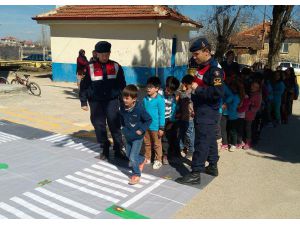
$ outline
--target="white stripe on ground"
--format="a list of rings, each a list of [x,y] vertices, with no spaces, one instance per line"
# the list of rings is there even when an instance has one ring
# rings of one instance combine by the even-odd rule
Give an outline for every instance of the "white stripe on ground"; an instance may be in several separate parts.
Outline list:
[[[56,137],[53,139],[49,140],[50,142],[55,143],[66,139],[70,137],[66,135],[61,135],[63,136]]]
[[[123,197],[124,198],[128,196],[128,195],[115,190],[98,185],[97,185],[93,183],[76,177],[69,175],[67,175],[66,178],[71,180],[74,181],[79,182],[77,183],[83,184],[96,189],[112,194],[116,195],[117,196]]]
[[[47,136],[43,138],[39,139],[42,140],[47,140],[57,136],[60,136],[60,134],[55,134],[53,135]]]
[[[17,197],[14,197],[9,200],[13,201],[30,210],[49,219],[62,219],[62,218],[55,215],[40,208],[22,199]]]
[[[92,165],[93,168],[101,170],[105,172],[111,173],[119,176],[128,178],[128,175],[125,174],[119,171],[108,169],[102,166],[96,165]],[[140,182],[142,183],[149,184],[150,182],[151,181],[141,178]]]
[[[81,186],[76,185],[70,182],[65,181],[61,179],[59,179],[55,181],[57,182],[67,186],[78,190],[94,196],[96,196],[98,197],[114,203],[116,203],[120,201],[121,200],[108,196],[104,195],[92,190],[86,188]]]
[[[119,171],[108,169],[104,167],[97,165],[92,165],[92,167],[103,171],[106,172],[114,174],[119,176],[128,178],[128,175],[125,174]],[[140,180],[141,183],[145,183],[147,184],[151,182],[142,178]]]
[[[95,146],[99,147],[99,145],[95,143],[89,142],[84,142],[80,143],[82,145],[78,147],[75,147],[75,149],[79,149],[83,147],[91,147]]]
[[[30,216],[15,208],[5,203],[1,202],[0,204],[0,208],[8,212],[13,214],[19,218],[24,219],[34,219],[34,218]]]
[[[11,141],[12,140],[8,140],[0,137],[0,141],[3,142]]]
[[[85,168],[84,171],[97,175],[101,177],[102,177],[112,180],[117,181],[124,184],[128,185],[128,180],[121,179],[113,176],[108,175],[99,171],[92,170],[87,168]],[[137,185],[133,185],[138,188],[142,188],[144,186],[140,184],[135,184]]]
[[[32,193],[28,192],[22,194],[30,198],[47,206],[65,214],[70,216],[74,218],[81,219],[89,219],[89,218],[85,216],[73,211],[63,207],[57,204],[47,200]]]
[[[0,133],[0,138],[4,139],[5,140],[10,140],[8,141],[16,140],[16,139],[11,137],[5,136],[1,134]]]
[[[0,214],[0,219],[8,219],[8,218]]]
[[[99,161],[98,163],[106,166],[116,170],[121,170],[121,171],[123,170],[129,172],[129,170],[123,169],[121,169],[116,166],[104,161]],[[142,177],[143,177],[150,180],[156,180],[157,178],[153,176],[147,174],[143,174],[142,172]]]
[[[66,147],[71,145],[75,143],[73,140],[69,142],[64,145]]]
[[[127,207],[128,207],[146,195],[156,188],[164,182],[166,181],[162,179],[159,180],[155,182],[155,183],[138,194],[136,195],[132,198],[126,202],[121,205],[121,206],[126,208]]]
[[[95,177],[81,172],[75,172],[76,175],[81,176],[86,178],[97,182],[100,183],[116,188],[120,189],[125,190],[132,193],[136,191],[135,190],[131,188],[127,187],[125,187],[121,185],[108,181],[98,178]]]
[[[175,203],[180,204],[184,206],[185,206],[185,204],[174,200],[172,199],[170,199],[166,197],[152,193],[148,193],[151,195],[153,195],[167,200],[171,201]]]
[[[60,201],[64,203],[72,206],[87,212],[92,214],[96,215],[102,212],[100,211],[99,211],[85,205],[70,199],[54,193],[50,191],[43,188],[36,188],[35,190],[40,192],[48,196]]]
[[[16,139],[20,139],[22,138],[14,135],[13,135],[2,132],[0,132],[1,136],[2,135]]]

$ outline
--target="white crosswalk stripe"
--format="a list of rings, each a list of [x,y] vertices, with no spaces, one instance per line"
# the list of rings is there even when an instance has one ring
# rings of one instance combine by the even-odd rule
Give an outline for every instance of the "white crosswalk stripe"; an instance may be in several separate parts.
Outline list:
[[[39,139],[42,140],[47,140],[57,136],[60,136],[60,134],[53,134],[55,135],[47,136],[46,137]]]
[[[73,176],[69,175],[67,175],[66,178],[88,186],[105,192],[113,194],[117,196],[123,197],[124,198],[128,196],[128,195],[112,189],[100,186],[101,185],[97,185],[91,182],[83,180],[84,179],[77,178]]]
[[[45,218],[52,219],[62,219],[62,218],[55,215],[40,208],[22,199],[17,197],[14,197],[10,199],[10,200],[15,202],[20,205],[21,205],[34,212],[45,217]]]
[[[60,179],[59,179],[55,181],[64,185],[78,190],[92,195],[106,200],[111,202],[116,203],[120,201],[121,200],[105,195],[101,194],[95,191],[89,189],[82,186],[79,186],[67,181]]]
[[[92,165],[93,168],[101,170],[101,171],[111,173],[119,176],[128,178],[128,176],[123,173],[119,171],[109,169],[102,166],[96,165]],[[147,184],[151,182],[142,178],[140,180],[141,183],[145,183]]]
[[[102,164],[103,165],[111,168],[117,170],[119,170],[121,169],[119,168],[116,166],[104,161],[99,161],[98,164]],[[157,179],[153,176],[146,174],[142,173],[142,177],[150,180],[155,180]],[[129,172],[128,170],[122,169],[121,170],[123,170]]]
[[[106,178],[110,180],[117,181],[124,184],[128,185],[128,180],[125,180],[114,176],[108,175],[99,171],[92,170],[88,168],[85,168],[84,171],[97,175],[101,177]],[[136,185],[133,186],[137,188],[141,188],[144,186],[140,184],[136,184]]]
[[[22,194],[38,202],[56,210],[72,217],[78,219],[89,219],[89,218],[83,215],[68,209],[50,201],[41,197],[39,197],[39,196],[29,192],[26,192]]]
[[[8,219],[8,218],[0,214],[0,219]]]
[[[127,187],[114,183],[110,181],[107,181],[103,179],[92,176],[81,172],[75,172],[76,175],[81,176],[83,177],[97,182],[100,183],[116,188],[124,190],[129,192],[132,193],[136,191],[135,189]]]
[[[13,214],[19,218],[24,219],[32,219],[34,218],[17,209],[3,202],[0,203],[0,208],[12,214]]]
[[[96,154],[94,155],[100,154],[96,151],[101,149],[99,149],[99,144],[88,141],[84,141],[80,139],[71,137],[70,135],[55,134],[47,137],[42,138],[39,140],[43,140],[45,141],[62,145],[63,147],[67,147],[82,151],[83,151],[90,154]],[[1,144],[1,139],[0,142]]]
[[[22,138],[12,135],[7,135],[3,133],[0,132],[0,136],[2,139],[9,140],[17,140]]]
[[[35,190],[57,200],[58,200],[64,203],[72,206],[94,215],[101,213],[101,211],[96,210],[90,207],[83,204],[70,199],[54,193],[50,191],[45,189],[46,188],[36,188]]]

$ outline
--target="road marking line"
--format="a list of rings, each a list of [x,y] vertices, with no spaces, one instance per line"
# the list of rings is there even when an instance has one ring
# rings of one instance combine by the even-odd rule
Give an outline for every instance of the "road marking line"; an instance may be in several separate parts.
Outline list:
[[[159,180],[154,183],[154,184],[147,188],[143,191],[136,195],[132,198],[126,202],[121,205],[122,207],[126,208],[128,207],[146,195],[156,188],[164,182],[166,181],[162,179]]]
[[[63,146],[67,147],[75,143],[73,140],[69,142],[64,145]]]
[[[119,176],[128,178],[128,175],[126,175],[123,173],[122,172],[109,169],[106,168],[98,165],[92,165],[92,167],[103,171],[106,172],[108,172]],[[151,182],[142,178],[140,180],[141,183],[145,183],[147,184]]]
[[[0,214],[0,219],[8,219],[8,218]]]
[[[83,184],[96,189],[112,194],[116,195],[117,196],[123,197],[124,198],[128,196],[128,195],[112,189],[101,186],[85,180],[75,177],[71,175],[67,175],[66,178],[71,180],[74,181],[79,182],[77,183]]]
[[[99,144],[94,143],[90,142],[85,142],[81,143],[84,144],[81,146],[89,148],[92,147],[99,147]],[[75,149],[80,149],[80,147],[76,147]]]
[[[1,135],[6,136],[12,138],[20,139],[22,138],[15,135],[9,134],[4,132],[0,132]]]
[[[17,140],[21,138],[12,137],[12,136],[5,135],[2,133],[0,133],[0,137],[4,138],[8,140]]]
[[[1,208],[6,211],[13,214],[19,218],[24,219],[34,219],[34,218],[17,209],[5,203],[1,202],[0,204],[0,208]]]
[[[48,136],[47,136],[43,138],[39,139],[42,140],[47,140],[60,135],[61,134],[56,134]]]
[[[89,219],[89,218],[78,213],[63,207],[57,204],[47,200],[32,193],[28,192],[22,194],[30,198],[47,206],[65,214],[70,216],[74,218],[81,219]]]
[[[58,136],[47,139],[48,142],[52,142],[56,140],[64,139],[67,135],[63,135],[61,134]]]
[[[10,199],[10,200],[15,202],[19,204],[36,213],[45,217],[45,218],[52,219],[62,219],[62,218],[55,215],[40,208],[22,199],[17,197],[14,197]]]
[[[100,161],[97,163],[104,165],[113,169],[119,170],[123,170],[129,172],[131,171],[121,168],[121,169],[116,166],[104,161]],[[157,178],[153,176],[147,174],[143,174],[142,172],[142,177],[143,177],[150,180],[156,180]]]
[[[184,206],[185,206],[185,204],[174,200],[172,199],[170,199],[166,197],[152,193],[148,193],[151,195],[153,195],[161,198],[166,199],[175,203],[180,204]]]
[[[55,181],[57,182],[67,186],[78,190],[94,196],[96,196],[98,197],[106,200],[109,201],[116,203],[120,201],[121,200],[108,196],[104,195],[92,190],[86,188],[81,186],[76,185],[72,183],[65,181],[61,179],[59,179]]]
[[[62,136],[59,138],[57,138],[51,141],[53,143],[63,142],[65,140],[69,138],[69,136],[65,135],[67,136]]]
[[[86,168],[83,170],[85,171],[99,176],[104,177],[111,180],[117,181],[124,184],[128,185],[128,180],[126,180],[115,177],[108,175],[99,171],[96,171]],[[136,184],[135,186],[134,184],[134,187],[141,188],[144,186],[140,184]]]
[[[36,188],[35,190],[40,192],[50,197],[55,198],[55,199],[60,201],[64,203],[72,206],[87,212],[92,214],[96,215],[102,212],[100,211],[99,211],[85,205],[75,201],[62,196],[54,193],[50,191],[43,188]]]
[[[95,177],[81,172],[75,172],[76,175],[81,176],[86,178],[97,182],[100,183],[120,189],[125,190],[132,193],[136,191],[135,190],[131,188],[125,187],[121,185],[108,181],[98,178]]]

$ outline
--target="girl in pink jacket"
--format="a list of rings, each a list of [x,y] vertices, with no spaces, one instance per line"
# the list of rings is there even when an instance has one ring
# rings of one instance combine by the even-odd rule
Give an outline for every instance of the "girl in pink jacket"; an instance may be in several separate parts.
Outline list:
[[[251,146],[252,128],[252,124],[255,118],[257,111],[260,109],[262,100],[261,85],[259,81],[253,81],[251,85],[250,102],[249,108],[246,112],[245,118],[246,122],[245,128],[246,143],[244,147],[245,150],[250,148]]]

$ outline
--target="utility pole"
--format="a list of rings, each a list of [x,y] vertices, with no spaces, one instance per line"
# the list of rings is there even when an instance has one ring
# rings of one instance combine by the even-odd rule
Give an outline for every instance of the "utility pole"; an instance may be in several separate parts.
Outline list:
[[[46,51],[45,47],[46,49],[45,44],[45,28],[43,24],[41,25],[42,27],[41,26],[42,32],[42,41],[43,55],[43,61],[45,61],[45,55]]]

